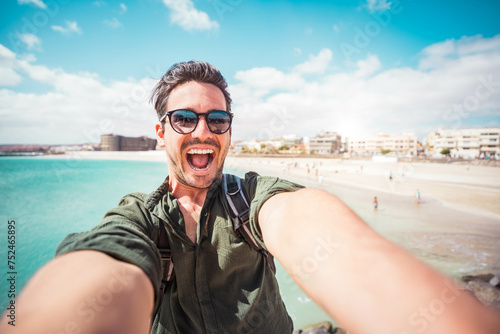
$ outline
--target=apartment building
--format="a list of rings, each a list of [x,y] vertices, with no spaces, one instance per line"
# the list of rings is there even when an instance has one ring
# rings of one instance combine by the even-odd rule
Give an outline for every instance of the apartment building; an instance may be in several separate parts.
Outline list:
[[[500,156],[500,128],[482,128],[477,129],[440,129],[429,134],[424,141],[428,149],[428,154],[431,156],[440,157],[442,149],[449,149],[451,157],[458,158],[464,158],[468,159]]]
[[[373,136],[366,136],[350,139],[347,140],[348,152],[352,155],[376,155],[385,151],[389,154],[394,155],[402,155],[417,156],[417,138],[415,134],[380,134]]]
[[[309,139],[309,150],[311,154],[330,154],[339,153],[342,147],[342,143],[340,135],[334,132],[321,132],[314,137]]]

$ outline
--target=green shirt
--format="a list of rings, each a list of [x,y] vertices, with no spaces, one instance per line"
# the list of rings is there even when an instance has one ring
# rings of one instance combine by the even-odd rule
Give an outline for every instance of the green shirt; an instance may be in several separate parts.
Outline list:
[[[293,325],[280,296],[277,281],[264,256],[255,250],[234,232],[220,178],[209,188],[198,222],[196,243],[192,242],[185,233],[184,219],[177,200],[168,190],[168,178],[153,194],[133,193],[122,198],[117,208],[108,211],[98,226],[87,232],[68,235],[58,247],[57,255],[77,250],[89,249],[101,251],[117,259],[136,265],[144,270],[153,284],[157,304],[161,274],[161,262],[156,244],[158,240],[158,229],[163,225],[166,229],[174,265],[175,277],[167,286],[165,295],[152,327],[151,333],[261,333],[292,333]],[[250,227],[255,239],[265,247],[258,222],[258,214],[263,203],[273,195],[283,192],[299,190],[302,186],[274,177],[261,177],[254,173],[246,173],[244,185],[250,200]]]

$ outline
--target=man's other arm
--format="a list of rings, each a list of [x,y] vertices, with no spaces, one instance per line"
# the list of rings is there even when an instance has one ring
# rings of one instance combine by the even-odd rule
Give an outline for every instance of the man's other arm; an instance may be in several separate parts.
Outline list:
[[[449,280],[412,256],[406,251],[377,234],[360,218],[336,197],[324,191],[316,189],[303,189],[295,192],[282,193],[272,197],[263,205],[259,213],[259,222],[265,243],[268,248],[302,289],[332,317],[351,333],[360,334],[399,334],[428,333],[443,334],[498,333],[500,322],[499,315],[484,307],[466,292],[460,290]]]
[[[26,285],[16,302],[18,309],[18,314],[15,327],[8,325],[6,320],[0,323],[0,333],[7,333],[116,333],[137,334],[149,332],[149,322],[153,308],[154,298],[153,285],[145,273],[137,266],[119,261],[101,252],[84,250],[72,252],[55,258],[39,270]]]

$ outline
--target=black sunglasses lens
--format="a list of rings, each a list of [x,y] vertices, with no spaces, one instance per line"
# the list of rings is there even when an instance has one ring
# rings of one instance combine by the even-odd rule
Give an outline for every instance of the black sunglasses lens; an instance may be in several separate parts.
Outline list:
[[[178,110],[173,113],[172,114],[170,119],[171,125],[177,132],[182,133],[188,133],[192,131],[196,127],[198,120],[197,115],[193,112],[189,110]]]
[[[210,130],[214,133],[216,134],[220,134],[224,133],[228,130],[231,125],[231,118],[229,114],[227,112],[223,111],[214,111],[209,114],[208,115],[206,119]]]

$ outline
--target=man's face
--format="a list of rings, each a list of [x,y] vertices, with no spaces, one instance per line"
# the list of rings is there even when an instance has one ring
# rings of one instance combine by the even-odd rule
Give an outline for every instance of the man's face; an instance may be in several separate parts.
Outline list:
[[[172,182],[177,182],[195,188],[208,188],[216,179],[221,178],[224,161],[228,151],[231,139],[231,129],[225,133],[218,135],[211,132],[208,127],[204,116],[200,116],[198,124],[195,130],[188,134],[179,134],[173,130],[167,116],[163,132],[157,124],[157,136],[160,144],[164,142],[167,153],[169,173]],[[226,102],[222,91],[215,85],[191,81],[180,85],[171,91],[165,112],[178,109],[188,109],[198,113],[205,113],[212,110],[226,110]]]

